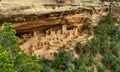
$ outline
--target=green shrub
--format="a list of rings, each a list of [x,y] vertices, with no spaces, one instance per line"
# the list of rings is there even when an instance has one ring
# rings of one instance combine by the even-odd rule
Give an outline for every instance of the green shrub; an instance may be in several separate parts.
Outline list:
[[[73,54],[70,52],[64,50],[60,50],[58,54],[55,58],[53,64],[53,66],[57,69],[63,69],[64,70],[68,68],[68,63],[74,62],[73,61]]]
[[[104,67],[100,65],[98,65],[97,68],[97,72],[106,72],[106,71],[105,67]]]
[[[100,42],[98,38],[96,37],[95,37],[89,41],[84,45],[83,46],[83,53],[90,53],[94,55],[95,57],[96,55],[100,50]]]
[[[20,50],[20,48],[19,48],[17,43],[18,39],[15,35],[16,33],[16,31],[12,29],[12,26],[11,28],[10,23],[4,23],[4,27],[0,32],[1,32],[0,35],[0,39],[2,42],[3,49],[4,49],[10,52],[11,56],[13,56],[17,54]]]
[[[16,72],[16,70],[14,68],[14,60],[11,58],[10,57],[9,52],[8,52],[4,50],[3,49],[1,42],[1,39],[0,41],[0,72]]]
[[[69,68],[64,72],[75,72],[73,69]]]
[[[82,64],[77,71],[78,72],[88,72],[88,70],[86,66],[84,65],[86,64]]]
[[[77,68],[83,64],[83,63],[87,66],[92,66],[94,63],[93,57],[89,54],[91,53],[85,53],[87,54],[80,55],[78,59],[75,60],[75,64]]]
[[[18,54],[15,58],[15,62],[14,66],[15,64],[15,69],[19,72],[40,72],[40,65],[38,59],[37,60],[35,56],[30,56],[22,52],[20,53],[22,54]]]
[[[110,53],[111,53],[110,46],[110,45],[109,41],[106,40],[105,42],[105,40],[101,42],[100,45],[100,53],[103,55]]]
[[[110,49],[112,53],[113,54],[118,57],[120,57],[120,42],[113,41],[112,43],[111,41],[111,48]]]
[[[75,51],[77,54],[82,54],[82,49],[83,51],[82,46],[82,45],[79,41],[77,44],[76,42]]]
[[[94,72],[94,67],[91,67],[88,72]]]
[[[39,60],[35,58],[37,57],[30,56],[21,51],[17,43],[18,39],[15,35],[16,34],[15,29],[14,31],[10,25],[10,23],[6,23],[5,22],[4,27],[3,29],[0,29],[0,72],[40,72],[40,65],[38,61]]]
[[[111,54],[107,54],[102,58],[102,62],[106,65],[106,67],[113,70],[113,72],[119,72],[120,70],[120,57],[116,57],[115,55]]]

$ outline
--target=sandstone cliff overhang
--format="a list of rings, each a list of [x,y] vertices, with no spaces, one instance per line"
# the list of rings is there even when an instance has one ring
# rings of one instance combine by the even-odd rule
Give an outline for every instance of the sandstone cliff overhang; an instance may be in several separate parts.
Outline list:
[[[52,25],[67,24],[69,24],[67,25],[79,23],[88,22],[85,20],[89,20],[90,23],[94,25],[95,23],[96,25],[99,20],[100,15],[106,11],[104,9],[108,7],[108,5],[107,4],[104,8],[103,6],[105,5],[98,0],[94,1],[95,0],[74,0],[71,2],[72,0],[61,0],[65,2],[61,3],[57,3],[57,0],[24,0],[1,0],[0,3],[0,25],[2,25],[4,21],[5,22],[10,22],[14,25],[11,26],[16,29],[18,32],[18,30],[21,31],[28,29],[31,30],[35,28],[36,27]]]
[[[34,18],[33,16],[40,16],[46,14],[60,12],[66,11],[70,11],[77,10],[81,8],[89,9],[93,7],[97,9],[101,7],[100,6],[101,2],[99,0],[95,1],[85,0],[84,1],[80,0],[76,0],[72,3],[68,0],[64,0],[68,2],[61,4],[57,5],[59,4],[56,2],[58,0],[11,0],[13,1],[9,0],[1,0],[0,3],[0,22],[7,21],[15,21],[13,20],[17,17],[27,17],[29,18],[30,16]]]
[[[120,2],[112,2],[111,5],[111,13],[112,13],[114,18],[117,18],[120,14]]]

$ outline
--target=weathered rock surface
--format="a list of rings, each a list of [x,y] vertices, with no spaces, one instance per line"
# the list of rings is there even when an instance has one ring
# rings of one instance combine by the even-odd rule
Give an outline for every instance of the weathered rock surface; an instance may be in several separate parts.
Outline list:
[[[111,5],[111,12],[114,18],[117,19],[117,22],[120,23],[120,2],[112,2]]]
[[[105,12],[101,10],[103,9],[102,4],[99,0],[93,1],[95,0],[73,0],[75,1],[69,0],[64,0],[63,3],[58,3],[57,0],[25,0],[1,0],[0,3],[0,23],[2,24],[4,22],[12,22],[13,24],[13,28],[20,31],[21,30],[30,30],[30,28],[38,27],[46,25],[51,25],[64,24],[64,23],[69,24],[70,21],[71,19],[75,21],[74,22],[78,21],[80,17],[79,17],[78,16],[81,16],[78,14],[83,14],[83,17],[80,18],[86,18],[90,19],[92,24],[94,25],[95,24],[99,21],[99,18],[101,14]],[[69,17],[72,15],[72,18],[66,19],[66,17],[66,16]],[[66,23],[66,21],[67,19],[68,23]],[[106,8],[107,8],[106,6],[103,10]],[[76,16],[78,17],[75,18],[75,17]],[[92,18],[94,20],[91,20]],[[96,20],[97,18],[98,20]],[[73,16],[74,15],[74,18]]]

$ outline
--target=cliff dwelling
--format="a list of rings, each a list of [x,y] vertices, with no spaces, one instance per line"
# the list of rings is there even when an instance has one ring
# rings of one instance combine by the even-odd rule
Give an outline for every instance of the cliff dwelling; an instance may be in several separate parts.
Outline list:
[[[120,72],[120,0],[0,0],[0,72]]]
[[[92,28],[97,25],[100,19],[100,17],[105,15],[109,12],[107,12],[108,7],[103,6],[102,3],[99,2],[99,0],[95,1],[87,0],[84,1],[80,0],[81,1],[74,0],[76,1],[70,0],[56,0],[58,1],[52,0],[41,0],[41,1],[39,5],[38,3],[40,0],[36,0],[30,3],[26,1],[26,2],[19,1],[24,4],[18,4],[18,3],[13,1],[14,4],[16,4],[12,9],[8,9],[10,8],[6,5],[5,4],[11,5],[12,4],[5,2],[7,1],[1,1],[1,3],[0,5],[5,7],[9,10],[6,10],[2,8],[1,7],[1,11],[2,15],[0,19],[0,24],[2,24],[4,20],[5,21],[11,22],[13,23],[12,27],[17,30],[17,36],[19,37],[19,41],[18,43],[21,49],[26,52],[26,53],[31,55],[35,55],[40,58],[53,59],[54,59],[54,54],[58,52],[59,48],[65,46],[66,50],[72,51],[74,54],[76,58],[77,56],[77,54],[75,54],[74,49],[75,44],[78,42],[84,43],[89,40],[93,38],[94,34],[90,34],[84,30],[84,24],[87,23],[88,23],[91,31],[93,30]],[[12,10],[12,13],[8,13],[11,12]],[[87,3],[90,2],[92,3]],[[93,7],[94,5],[94,9]]]
[[[76,43],[80,41],[84,43],[85,42],[93,37],[92,35],[88,35],[86,32],[86,34],[81,32],[82,28],[83,28],[83,24],[80,24],[76,26],[72,26],[68,27],[67,25],[61,25],[51,26],[41,27],[41,28],[34,31],[30,33],[26,33],[21,35],[20,37],[19,44],[23,51],[24,50],[26,53],[31,54],[35,54],[36,56],[42,58],[40,57],[51,59],[53,59],[54,55],[54,52],[55,54],[58,50],[60,46],[61,47],[65,45],[65,46],[70,49],[68,49],[66,50],[74,51],[74,47]]]

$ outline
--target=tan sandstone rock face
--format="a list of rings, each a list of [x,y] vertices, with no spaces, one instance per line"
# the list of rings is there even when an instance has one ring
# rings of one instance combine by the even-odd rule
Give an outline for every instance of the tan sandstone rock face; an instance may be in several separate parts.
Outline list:
[[[120,23],[120,15],[118,15],[117,22],[118,23]]]
[[[13,1],[9,0],[4,0],[0,1],[0,12],[1,18],[0,19],[3,18],[8,18],[12,16],[26,15],[35,14],[33,15],[38,15],[47,14],[53,12],[57,12],[61,11],[70,10],[69,8],[76,9],[80,7],[80,6],[73,7],[71,6],[63,6],[59,7],[58,8],[57,3],[58,5],[57,0],[11,0]],[[65,5],[66,3],[71,4],[70,0],[65,0],[64,3],[65,1]],[[81,1],[78,0],[77,2],[79,3]]]
[[[120,2],[112,2],[111,8],[111,12],[114,18],[116,19],[117,23],[120,23]]]

